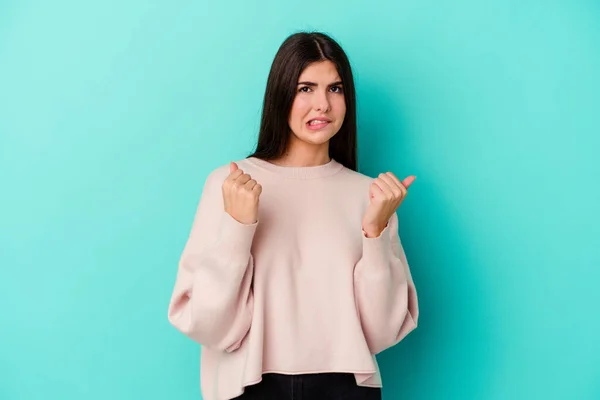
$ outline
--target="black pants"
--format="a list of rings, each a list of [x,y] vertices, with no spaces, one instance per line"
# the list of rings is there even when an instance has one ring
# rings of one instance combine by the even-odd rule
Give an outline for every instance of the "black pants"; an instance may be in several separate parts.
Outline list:
[[[234,400],[381,400],[381,388],[362,387],[357,385],[353,374],[347,373],[323,373],[292,375],[288,375],[272,373],[265,373],[261,382],[245,387],[245,392]]]

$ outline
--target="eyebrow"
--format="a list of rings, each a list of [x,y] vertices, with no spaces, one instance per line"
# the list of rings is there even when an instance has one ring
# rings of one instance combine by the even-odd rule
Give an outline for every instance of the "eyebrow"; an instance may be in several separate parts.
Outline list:
[[[307,81],[302,81],[304,82],[299,82],[298,85],[315,86],[319,86],[316,83]],[[329,86],[335,86],[342,85],[344,84],[340,81],[336,81],[328,85]]]

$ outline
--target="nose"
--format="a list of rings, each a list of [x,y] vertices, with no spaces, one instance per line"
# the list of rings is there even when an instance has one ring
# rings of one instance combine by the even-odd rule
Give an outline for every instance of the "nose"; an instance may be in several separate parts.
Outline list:
[[[314,99],[314,107],[315,111],[318,111],[324,113],[329,111],[330,109],[330,103],[327,94],[320,91],[319,91],[315,94]]]

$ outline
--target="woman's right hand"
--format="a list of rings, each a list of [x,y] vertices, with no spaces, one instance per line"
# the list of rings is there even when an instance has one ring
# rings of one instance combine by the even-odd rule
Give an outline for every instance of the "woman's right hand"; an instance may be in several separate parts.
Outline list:
[[[231,162],[230,167],[230,174],[225,180],[222,186],[222,191],[225,211],[234,219],[243,224],[252,224],[257,223],[259,198],[263,187],[237,166],[236,162]]]

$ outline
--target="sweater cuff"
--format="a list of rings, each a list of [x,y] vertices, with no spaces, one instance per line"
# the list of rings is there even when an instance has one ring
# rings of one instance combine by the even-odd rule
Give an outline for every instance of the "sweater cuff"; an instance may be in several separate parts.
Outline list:
[[[228,213],[224,211],[222,213],[222,217],[219,241],[223,247],[229,254],[232,259],[238,256],[246,259],[250,253],[251,248],[255,232],[258,225],[258,221],[252,224],[244,224],[236,220]]]
[[[389,232],[390,224],[388,223],[379,236],[371,238],[367,237],[363,231],[363,252],[362,259],[369,260],[367,263],[371,268],[374,266],[388,267],[391,253],[391,240]]]

